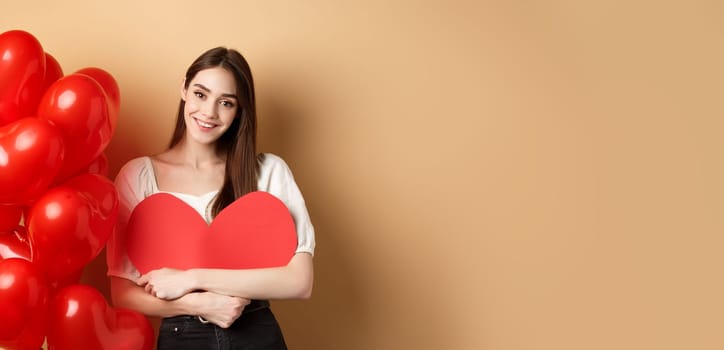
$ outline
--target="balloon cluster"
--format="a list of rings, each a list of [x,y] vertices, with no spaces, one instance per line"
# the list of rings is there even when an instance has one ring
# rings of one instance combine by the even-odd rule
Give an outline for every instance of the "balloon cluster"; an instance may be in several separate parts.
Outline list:
[[[46,339],[50,349],[152,349],[153,331],[147,319],[135,311],[110,308],[104,297],[94,287],[78,284],[83,268],[99,254],[112,232],[118,216],[118,195],[112,183],[107,177],[107,159],[103,153],[112,138],[118,116],[120,104],[119,88],[113,76],[99,68],[88,67],[64,76],[60,65],[29,32],[17,30],[0,33],[0,348],[38,350]]]

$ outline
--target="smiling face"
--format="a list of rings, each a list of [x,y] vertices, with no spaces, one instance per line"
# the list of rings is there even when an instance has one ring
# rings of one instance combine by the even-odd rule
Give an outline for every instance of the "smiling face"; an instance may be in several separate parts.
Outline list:
[[[185,101],[184,112],[184,119],[186,126],[186,136],[188,140],[204,144],[214,144],[232,124],[236,115],[238,107],[236,85],[233,74],[219,66],[199,71],[192,79],[186,88],[182,83],[181,98]]]

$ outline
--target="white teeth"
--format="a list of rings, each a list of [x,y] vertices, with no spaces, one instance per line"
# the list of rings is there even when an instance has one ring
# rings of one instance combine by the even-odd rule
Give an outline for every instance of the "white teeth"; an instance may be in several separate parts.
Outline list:
[[[208,123],[207,123],[200,120],[196,119],[197,123],[203,127],[210,128],[214,127],[216,125]]]

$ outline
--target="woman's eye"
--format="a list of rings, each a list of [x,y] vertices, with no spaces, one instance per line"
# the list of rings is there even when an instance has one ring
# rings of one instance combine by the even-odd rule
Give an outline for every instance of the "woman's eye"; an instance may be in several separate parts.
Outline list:
[[[203,98],[204,96],[204,94],[200,92],[194,92],[195,96],[199,98]]]
[[[225,107],[229,107],[229,108],[234,106],[234,104],[232,102],[228,101],[221,101],[221,105],[223,105]]]

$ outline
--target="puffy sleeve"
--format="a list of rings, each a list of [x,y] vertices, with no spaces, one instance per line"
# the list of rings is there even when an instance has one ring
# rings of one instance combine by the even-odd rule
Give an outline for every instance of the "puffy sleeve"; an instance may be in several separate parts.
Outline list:
[[[269,193],[277,197],[286,205],[295,223],[297,233],[298,243],[296,253],[305,253],[314,254],[315,246],[315,235],[313,226],[302,194],[295,181],[290,169],[283,159],[273,154],[266,153],[260,169],[258,189]]]
[[[122,167],[115,179],[115,184],[119,199],[119,217],[115,230],[107,242],[106,251],[107,266],[108,268],[107,275],[124,278],[135,281],[140,277],[140,273],[130,260],[126,252],[124,239],[126,226],[133,210],[137,204],[150,194],[152,176],[149,172],[148,166],[149,166],[147,157],[132,159]]]

